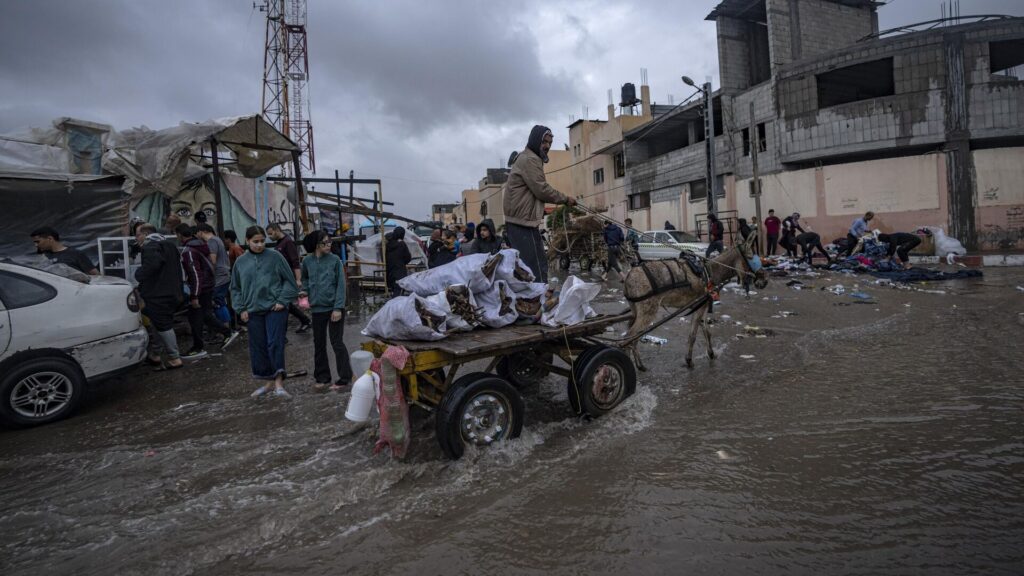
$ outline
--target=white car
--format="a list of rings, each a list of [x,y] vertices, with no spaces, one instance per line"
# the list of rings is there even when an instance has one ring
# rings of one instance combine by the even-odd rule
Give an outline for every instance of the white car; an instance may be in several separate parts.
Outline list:
[[[84,283],[48,272],[8,262],[0,262],[0,419],[9,424],[24,426],[44,424],[69,416],[82,401],[87,383],[135,366],[146,356],[148,335],[141,323],[138,297],[131,283],[123,279],[107,276],[94,276]]]
[[[674,259],[684,250],[704,256],[708,247],[707,243],[702,242],[694,236],[686,232],[675,230],[656,230],[641,233],[638,247],[639,257],[643,260]]]

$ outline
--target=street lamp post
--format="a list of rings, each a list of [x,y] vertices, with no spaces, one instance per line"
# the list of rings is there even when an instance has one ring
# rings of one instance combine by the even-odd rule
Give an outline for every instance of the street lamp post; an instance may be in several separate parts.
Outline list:
[[[716,213],[717,187],[714,130],[714,116],[712,94],[712,89],[710,81],[706,82],[700,87],[688,76],[682,76],[682,82],[702,92],[703,102],[706,159],[707,205],[709,213]]]

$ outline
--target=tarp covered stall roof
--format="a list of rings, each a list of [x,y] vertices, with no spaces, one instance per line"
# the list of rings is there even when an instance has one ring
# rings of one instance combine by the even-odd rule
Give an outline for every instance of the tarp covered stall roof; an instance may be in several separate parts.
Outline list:
[[[292,152],[297,150],[297,146],[258,115],[212,120],[200,123],[183,123],[176,127],[155,131],[142,127],[115,133],[104,159],[104,169],[144,185],[132,191],[134,195],[145,194],[151,188],[168,195],[176,194],[189,169],[189,162],[197,160],[200,154],[209,154],[208,140],[213,136],[218,140],[220,151],[229,153],[235,160],[224,166],[249,178],[256,178],[264,175],[275,166],[292,161]]]
[[[29,234],[38,227],[49,226],[57,230],[64,244],[82,250],[95,262],[98,257],[96,238],[126,235],[130,197],[122,190],[123,178],[119,176],[105,176],[67,175],[60,179],[20,178],[0,177],[0,240],[0,259],[7,258],[17,261],[26,261],[32,259],[36,251]]]

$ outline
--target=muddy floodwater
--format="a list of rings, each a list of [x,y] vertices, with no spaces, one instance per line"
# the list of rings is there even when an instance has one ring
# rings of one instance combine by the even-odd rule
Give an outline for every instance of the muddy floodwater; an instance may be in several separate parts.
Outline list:
[[[175,372],[156,374],[143,370],[95,387],[79,415],[35,430],[0,430],[0,572],[7,576],[53,574],[417,574],[1024,574],[1024,290],[1024,269],[987,269],[983,279],[924,284],[907,291],[876,285],[870,277],[830,275],[800,279],[808,289],[798,291],[779,278],[753,296],[724,293],[712,329],[718,358],[710,362],[699,339],[692,371],[682,366],[689,321],[674,320],[654,333],[669,343],[639,345],[650,371],[640,374],[637,393],[610,415],[590,422],[572,416],[564,378],[553,376],[526,390],[527,412],[522,438],[449,462],[435,443],[432,418],[414,411],[411,455],[402,463],[372,452],[376,434],[343,419],[348,394],[314,394],[310,378],[287,383],[294,400],[252,399],[245,344]],[[289,333],[288,368],[312,367],[311,336]],[[620,310],[621,291],[601,293],[599,310]],[[360,341],[358,315],[345,328],[350,350]],[[820,289],[843,283],[845,295]]]

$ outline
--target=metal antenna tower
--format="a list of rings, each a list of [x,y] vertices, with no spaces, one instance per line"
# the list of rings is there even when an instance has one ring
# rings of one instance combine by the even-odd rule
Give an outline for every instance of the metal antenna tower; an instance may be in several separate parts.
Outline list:
[[[308,80],[308,48],[306,31],[307,17],[306,0],[267,0],[262,4],[253,6],[267,14],[264,56],[263,87],[261,106],[264,118],[298,145],[301,152],[300,161],[303,168],[310,173],[315,173],[315,161],[313,131],[310,121],[309,101],[305,93]],[[282,166],[286,175],[290,175],[292,168],[288,163]]]

